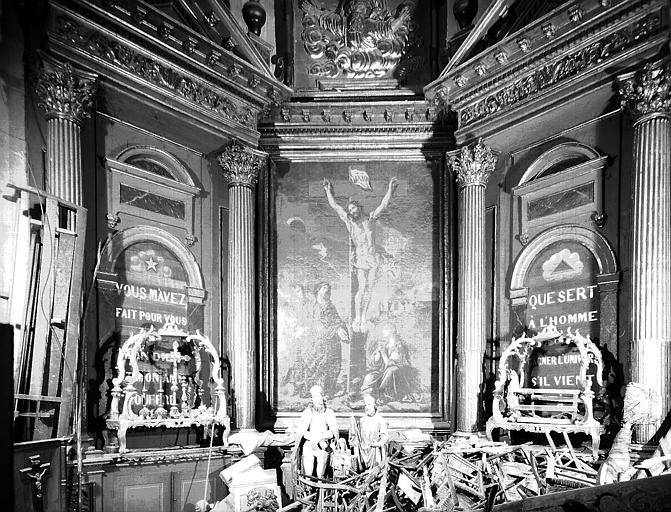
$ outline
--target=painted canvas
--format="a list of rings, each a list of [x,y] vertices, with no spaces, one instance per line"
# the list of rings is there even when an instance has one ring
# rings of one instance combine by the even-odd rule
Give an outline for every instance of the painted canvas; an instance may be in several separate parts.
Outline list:
[[[400,162],[348,162],[344,163],[293,163],[286,172],[278,172],[273,182],[276,241],[276,268],[277,404],[280,411],[299,412],[308,404],[311,385],[321,385],[334,411],[348,411],[361,407],[363,395],[369,393],[377,397],[384,411],[430,413],[437,411],[439,400],[439,361],[438,336],[441,270],[439,251],[440,212],[436,192],[438,171],[431,164]]]

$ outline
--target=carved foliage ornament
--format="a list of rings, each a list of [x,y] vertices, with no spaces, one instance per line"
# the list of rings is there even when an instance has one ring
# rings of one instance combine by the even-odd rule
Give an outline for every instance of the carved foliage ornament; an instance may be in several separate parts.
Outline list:
[[[464,187],[472,185],[486,186],[488,179],[494,171],[496,163],[496,158],[489,147],[482,143],[482,139],[479,139],[472,151],[466,146],[462,147],[459,156],[453,155],[449,157],[449,164],[455,173],[459,187]]]
[[[57,35],[111,64],[155,85],[161,88],[177,94],[185,99],[224,117],[241,123],[245,125],[255,125],[257,115],[255,111],[250,108],[238,105],[224,95],[219,93],[172,68],[144,56],[127,46],[99,34],[95,31],[84,32],[76,22],[64,16],[60,16],[58,20]]]
[[[217,159],[217,160],[224,172],[225,177],[229,182],[230,187],[238,185],[251,187],[256,184],[260,170],[265,163],[266,156],[264,153],[245,147],[236,141],[232,141]]]
[[[75,71],[69,63],[61,63],[45,55],[42,55],[42,63],[37,78],[36,91],[41,101],[40,106],[46,110],[47,118],[56,117],[61,117],[77,122],[90,115],[87,110],[91,107],[95,90],[96,75]]]
[[[567,55],[555,62],[544,65],[536,70],[531,74],[521,79],[478,102],[460,111],[460,128],[496,114],[508,106],[513,105],[543,90],[578,74],[593,66],[599,65],[607,59],[626,50],[636,44],[643,38],[656,32],[660,26],[660,19],[658,15],[650,15],[631,27],[617,31],[596,42],[582,49]],[[436,91],[436,101],[444,104],[445,100]]]
[[[408,47],[416,42],[413,36],[413,25],[411,19],[415,6],[411,1],[403,1],[393,13],[388,10],[383,0],[342,0],[334,11],[317,6],[317,0],[299,0],[299,5],[303,13],[302,22],[304,29],[301,35],[306,52],[315,62],[309,69],[310,74],[319,76],[336,77],[340,75],[351,78],[381,78],[390,76],[406,54],[409,60]]]
[[[656,113],[671,114],[671,60],[667,60],[646,64],[640,71],[623,76],[619,83],[619,92],[621,96],[621,107],[628,109],[636,117]]]

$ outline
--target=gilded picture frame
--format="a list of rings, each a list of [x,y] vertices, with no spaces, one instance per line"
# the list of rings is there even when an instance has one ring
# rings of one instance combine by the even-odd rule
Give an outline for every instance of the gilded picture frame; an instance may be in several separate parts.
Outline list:
[[[449,428],[450,363],[452,359],[450,297],[451,253],[449,221],[445,213],[445,203],[450,194],[441,157],[399,161],[370,159],[355,161],[272,161],[262,184],[264,209],[259,223],[263,226],[261,325],[262,382],[261,425],[281,430],[290,427],[308,404],[312,385],[320,385],[341,423],[348,424],[349,417],[363,411],[363,395],[372,394],[392,426],[444,430]]]

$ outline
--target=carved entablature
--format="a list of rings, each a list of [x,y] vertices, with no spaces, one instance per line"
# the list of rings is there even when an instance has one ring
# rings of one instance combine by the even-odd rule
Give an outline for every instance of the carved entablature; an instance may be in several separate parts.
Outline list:
[[[492,119],[553,91],[571,80],[608,68],[638,52],[659,47],[668,35],[668,21],[664,10],[667,2],[659,0],[647,1],[627,1],[605,5],[599,2],[582,2],[579,13],[574,6],[562,6],[465,62],[451,63],[437,80],[427,86],[424,90],[428,100],[443,108],[448,106],[458,114],[459,130],[468,127],[472,130],[476,124]]]
[[[425,122],[432,123],[441,123],[445,121],[441,111],[431,103],[425,101],[411,100],[400,100],[387,102],[343,101],[330,101],[326,103],[292,101],[282,106],[271,109],[261,121],[262,125],[267,126],[271,124],[290,124],[304,126],[314,126],[327,124],[332,126],[345,125],[364,126],[387,125],[391,122],[412,124]],[[322,114],[325,108],[329,109],[332,115],[326,119]]]
[[[50,10],[49,31],[50,45],[58,47],[59,51],[112,79],[132,80],[134,88],[156,96],[157,100],[165,103],[166,93],[186,110],[191,108],[197,116],[209,115],[217,121],[213,124],[235,130],[237,137],[255,142],[259,139],[254,130],[260,113],[274,105],[279,105],[290,96],[290,90],[276,79],[261,57],[255,54],[251,44],[247,45],[243,59],[221,41],[214,41],[179,24],[162,12],[150,7],[136,9],[130,0],[119,0],[102,4],[103,10],[93,7],[90,2],[74,2],[73,9],[66,9],[57,4]]]
[[[453,120],[431,103],[421,100],[400,100],[368,101],[292,102],[273,110],[259,123],[259,131],[264,142],[264,149],[271,153],[278,153],[290,158],[327,159],[337,158],[362,157],[361,151],[370,151],[371,156],[381,149],[390,150],[421,147],[425,151],[443,154],[445,150],[453,147],[452,133],[454,129]],[[353,149],[360,151],[355,155],[349,151]],[[329,116],[323,115],[328,108]]]
[[[302,0],[298,2],[303,14],[302,20],[303,30],[301,34],[304,49],[313,62],[308,71],[309,75],[332,78],[343,77],[353,79],[370,79],[391,78],[404,57],[410,57],[409,44],[414,27],[412,17],[415,6],[413,1],[402,2],[393,12],[386,7],[385,3],[378,0],[347,0],[339,2],[336,9],[322,8],[316,0]]]

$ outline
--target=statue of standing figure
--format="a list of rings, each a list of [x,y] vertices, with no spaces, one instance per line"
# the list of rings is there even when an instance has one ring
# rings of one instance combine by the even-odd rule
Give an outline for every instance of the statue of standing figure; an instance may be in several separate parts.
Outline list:
[[[301,450],[300,457],[302,464],[302,473],[309,476],[316,476],[323,479],[329,462],[330,455],[333,450],[332,444],[338,440],[339,434],[335,414],[333,410],[327,407],[322,387],[315,384],[310,390],[312,402],[305,410],[299,419],[296,436],[296,451]]]
[[[381,465],[386,459],[386,449],[389,436],[386,421],[379,412],[375,398],[372,395],[368,394],[363,397],[364,405],[364,414],[359,421],[359,428],[353,442],[358,445],[360,457],[364,470],[375,466]]]

